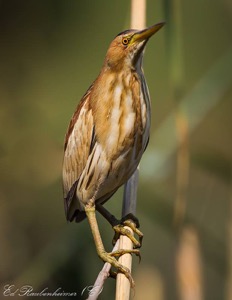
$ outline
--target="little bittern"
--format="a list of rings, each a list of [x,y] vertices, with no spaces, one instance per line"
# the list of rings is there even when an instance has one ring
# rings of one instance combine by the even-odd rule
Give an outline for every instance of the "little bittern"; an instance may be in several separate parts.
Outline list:
[[[118,232],[130,236],[136,248],[140,246],[139,242],[132,237],[127,231],[119,230],[114,217],[102,206],[132,175],[137,167],[149,141],[149,136],[151,113],[149,94],[142,68],[142,61],[145,46],[150,37],[158,31],[164,24],[163,22],[142,30],[127,30],[117,35],[110,45],[105,58],[103,66],[98,77],[89,88],[81,100],[72,118],[66,135],[63,165],[63,185],[66,220],[80,222],[87,216],[92,232],[98,254],[103,261],[108,262],[120,272],[124,273],[133,284],[129,270],[120,264],[116,257],[124,253],[138,253],[138,249],[117,251],[117,253],[107,253],[104,248],[96,220],[95,209],[108,219]],[[142,233],[134,228],[135,232],[142,238]]]

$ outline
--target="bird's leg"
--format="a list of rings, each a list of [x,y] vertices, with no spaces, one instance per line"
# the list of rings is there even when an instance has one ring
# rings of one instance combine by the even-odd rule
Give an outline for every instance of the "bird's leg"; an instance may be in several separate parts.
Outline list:
[[[115,232],[115,234],[113,240],[113,244],[115,244],[120,235],[126,235],[132,242],[134,246],[134,248],[140,248],[142,244],[143,234],[138,228],[139,226],[139,222],[137,218],[132,214],[129,214],[121,219],[121,220],[116,219],[109,211],[100,204],[96,204],[96,207],[97,211],[101,213],[112,226]],[[139,239],[138,241],[129,230],[124,227],[124,226],[128,226],[134,233],[138,235]]]
[[[85,210],[88,221],[90,225],[96,248],[98,255],[104,262],[107,262],[117,269],[117,271],[122,273],[127,277],[130,282],[132,287],[134,286],[134,281],[131,275],[131,274],[130,270],[119,263],[115,257],[118,257],[124,254],[128,253],[132,254],[133,253],[139,255],[139,251],[134,249],[130,250],[123,250],[125,249],[118,250],[114,252],[108,253],[105,251],[97,223],[95,209],[95,205],[90,202],[90,203],[85,206]]]

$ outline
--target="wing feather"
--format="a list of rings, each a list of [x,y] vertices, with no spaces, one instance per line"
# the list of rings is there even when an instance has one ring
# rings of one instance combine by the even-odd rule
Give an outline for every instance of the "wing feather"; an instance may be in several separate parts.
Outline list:
[[[95,137],[92,111],[89,100],[93,84],[83,97],[76,110],[70,122],[65,138],[64,152],[63,167],[63,183],[64,201],[66,216],[67,220],[72,220],[76,214],[76,210],[80,209],[79,201],[77,201],[76,196],[76,189],[79,178],[85,167],[88,158],[90,153],[93,148],[96,141]]]

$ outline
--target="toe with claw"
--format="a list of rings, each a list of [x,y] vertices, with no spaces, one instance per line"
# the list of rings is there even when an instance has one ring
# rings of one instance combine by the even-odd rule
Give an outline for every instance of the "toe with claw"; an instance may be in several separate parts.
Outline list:
[[[115,244],[120,235],[124,235],[126,236],[132,241],[134,248],[140,248],[142,245],[143,233],[138,229],[139,225],[138,219],[136,218],[132,215],[129,215],[122,219],[120,223],[112,227],[114,228],[115,234],[113,240],[113,244]],[[131,231],[124,227],[126,226],[128,227],[138,236],[139,240],[137,240],[131,232]]]
[[[111,264],[116,270],[116,274],[115,272],[113,272],[114,276],[119,272],[124,274],[128,279],[130,282],[132,289],[135,285],[135,284],[130,271],[128,268],[119,263],[117,259],[114,257],[119,257],[124,254],[128,253],[132,254],[135,253],[136,255],[140,255],[134,250],[126,250],[122,249],[114,252],[108,253],[104,251],[103,251],[100,253],[98,253],[100,258],[105,262],[107,262]]]

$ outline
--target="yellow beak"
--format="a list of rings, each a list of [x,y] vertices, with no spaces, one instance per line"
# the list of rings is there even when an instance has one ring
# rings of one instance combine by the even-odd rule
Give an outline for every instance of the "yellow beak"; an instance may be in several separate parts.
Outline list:
[[[159,23],[154,25],[143,30],[136,32],[133,36],[131,41],[132,43],[136,42],[140,42],[148,39],[162,28],[165,24],[165,22],[161,22]]]

